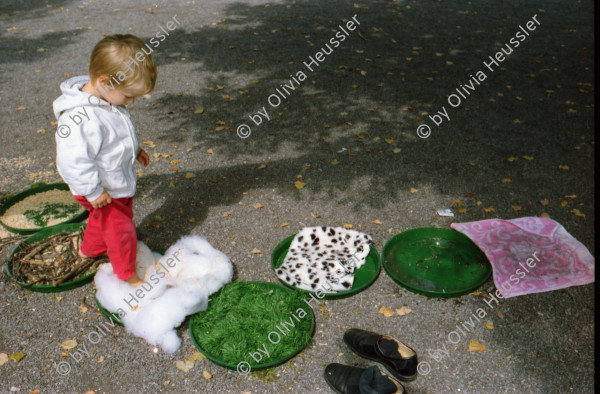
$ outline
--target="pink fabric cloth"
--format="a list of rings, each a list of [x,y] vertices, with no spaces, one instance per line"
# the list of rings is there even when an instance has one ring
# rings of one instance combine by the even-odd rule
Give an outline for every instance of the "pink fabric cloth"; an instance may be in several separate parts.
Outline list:
[[[467,235],[486,255],[492,265],[494,283],[505,298],[560,289],[594,282],[595,266],[594,258],[583,244],[570,235],[562,225],[548,218],[536,217],[524,217],[511,220],[494,219],[472,222],[451,224],[452,228]]]

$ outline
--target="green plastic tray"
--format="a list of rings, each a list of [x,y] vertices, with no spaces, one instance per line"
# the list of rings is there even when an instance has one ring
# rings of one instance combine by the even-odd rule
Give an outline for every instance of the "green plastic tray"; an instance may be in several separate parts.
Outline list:
[[[406,231],[396,235],[386,242],[382,252],[383,265],[386,272],[401,286],[413,292],[430,297],[455,297],[470,293],[486,282],[492,272],[491,266],[486,256],[466,235],[454,230],[438,228],[419,228]]]
[[[122,326],[124,325],[120,322],[119,315],[115,313],[113,313],[104,308],[99,302],[96,296],[96,289],[94,289],[94,299],[97,306],[101,313],[106,317],[111,320],[118,325]],[[156,252],[164,256],[165,250],[163,249],[159,250],[155,250],[154,252]]]
[[[41,241],[55,234],[62,232],[62,231],[73,232],[77,231],[81,227],[85,227],[86,223],[68,223],[49,227],[34,234],[23,241],[13,249],[9,257],[9,259],[5,264],[5,269],[9,277],[19,285],[29,290],[46,293],[67,291],[84,285],[90,282],[93,278],[95,273],[92,273],[72,281],[62,283],[55,286],[49,285],[34,285],[28,286],[27,284],[17,281],[12,274],[9,262],[13,255],[20,250],[23,243],[27,243],[30,244]]]
[[[34,184],[28,189],[6,200],[0,207],[0,219],[8,209],[19,202],[32,195],[56,189],[61,190],[69,190],[67,183],[56,183],[54,184]],[[72,217],[57,225],[40,228],[25,229],[12,227],[7,225],[0,220],[1,225],[11,232],[19,234],[33,234],[40,231],[62,225],[62,224],[79,222],[85,219],[89,213],[85,209],[84,212]]]
[[[202,319],[202,312],[198,312],[191,317],[189,325],[189,331],[192,341],[198,350],[210,360],[216,364],[223,367],[237,371],[247,375],[248,371],[242,371],[238,368],[239,364],[235,364],[229,363],[219,358],[199,345],[192,330],[192,323],[194,319]],[[269,360],[269,361],[258,365],[248,364],[252,371],[257,371],[277,366],[289,360],[302,351],[310,342],[298,348],[292,352],[278,359]],[[265,282],[235,282],[225,286],[238,285],[243,283],[254,284],[258,284],[265,287],[263,291],[274,289],[291,292],[291,289],[276,284]],[[310,337],[314,334],[315,322],[314,313],[309,305],[307,312],[311,311],[303,318],[312,320]],[[210,296],[212,300],[217,297],[220,291]],[[253,322],[249,320],[248,324],[253,324]],[[210,301],[207,309],[208,311],[210,307]],[[239,333],[242,338],[244,333]],[[269,332],[265,332],[266,337]],[[276,344],[271,346],[277,346]]]
[[[325,299],[340,299],[354,295],[364,290],[372,284],[377,278],[381,269],[381,264],[379,254],[375,248],[371,246],[369,254],[364,265],[354,272],[354,280],[352,288],[346,291],[334,293],[321,293]],[[291,235],[279,243],[272,252],[271,259],[271,265],[274,272],[283,264],[286,255],[293,240],[296,235]],[[316,293],[295,287],[285,282],[278,278],[283,285],[290,288],[299,290],[308,294],[316,294]]]

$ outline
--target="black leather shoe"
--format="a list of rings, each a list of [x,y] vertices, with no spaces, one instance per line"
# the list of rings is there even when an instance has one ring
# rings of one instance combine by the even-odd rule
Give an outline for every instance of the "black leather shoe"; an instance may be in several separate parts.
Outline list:
[[[418,362],[416,352],[411,348],[388,335],[382,335],[375,333],[358,329],[349,329],[344,335],[344,341],[352,351],[364,358],[380,363],[396,378],[405,381],[411,381],[417,379],[417,366]]]
[[[393,378],[382,374],[376,366],[372,366],[366,369],[362,368],[343,365],[335,363],[326,366],[324,373],[324,377],[329,386],[338,394],[400,394],[405,393],[404,388],[400,382]]]

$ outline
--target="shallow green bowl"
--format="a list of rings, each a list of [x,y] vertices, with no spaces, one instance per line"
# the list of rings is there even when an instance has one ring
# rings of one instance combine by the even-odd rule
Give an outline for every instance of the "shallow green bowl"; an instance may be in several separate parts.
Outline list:
[[[298,344],[298,346],[291,351],[277,359],[270,359],[266,362],[259,364],[248,363],[244,361],[236,364],[226,361],[217,356],[209,349],[203,348],[199,343],[193,331],[194,320],[198,319],[201,320],[205,318],[204,313],[210,310],[212,301],[209,301],[207,310],[192,315],[189,324],[189,330],[190,336],[196,348],[210,360],[216,364],[229,369],[236,370],[243,374],[248,374],[248,370],[244,371],[240,369],[240,364],[245,362],[252,372],[277,366],[289,360],[302,351],[310,342]],[[261,293],[265,291],[277,290],[287,292],[293,292],[293,290],[276,284],[265,282],[234,282],[225,286],[238,286],[246,284],[258,285],[262,288]],[[302,319],[309,319],[311,328],[310,337],[314,335],[315,323],[314,314],[311,307],[307,302],[307,306],[303,308],[307,314]],[[267,341],[269,332],[264,332],[265,342],[271,348],[278,345]],[[209,297],[214,300],[225,287],[218,292]],[[250,319],[247,323],[249,325],[257,324]],[[270,330],[277,332],[274,327]],[[252,349],[254,353],[258,349]]]
[[[367,257],[365,264],[354,272],[354,280],[352,288],[343,292],[331,293],[321,292],[325,299],[339,299],[348,297],[356,294],[364,290],[372,284],[377,278],[381,269],[380,257],[375,247],[371,246],[370,251]],[[271,265],[274,272],[282,265],[285,259],[286,255],[293,240],[296,235],[291,235],[279,243],[274,249],[271,256]],[[300,289],[285,282],[278,278],[282,284],[290,288],[299,290],[308,294],[316,294],[316,292]]]
[[[470,293],[486,282],[492,272],[492,268],[485,254],[466,235],[454,230],[438,228],[419,228],[406,231],[396,235],[386,242],[382,252],[383,265],[386,272],[401,286],[415,293],[431,297],[455,297]]]
[[[69,223],[53,226],[42,230],[27,238],[14,248],[10,255],[8,260],[5,265],[5,269],[9,277],[19,285],[29,290],[46,293],[67,291],[84,285],[88,283],[93,279],[95,272],[71,281],[62,283],[55,286],[49,285],[34,285],[28,286],[27,284],[17,281],[12,274],[10,264],[9,262],[14,254],[21,250],[23,243],[32,244],[43,240],[62,231],[71,232],[78,231],[80,227],[85,227],[86,223]]]
[[[55,183],[53,184],[47,184],[33,185],[28,189],[6,200],[0,207],[0,217],[1,218],[10,207],[32,195],[37,194],[56,189],[61,190],[69,190],[67,183]],[[48,229],[68,223],[80,222],[86,218],[88,214],[88,210],[84,210],[84,212],[65,220],[65,221],[53,226],[44,227],[27,229],[19,228],[15,228],[7,225],[0,219],[1,225],[11,232],[19,234],[33,234],[40,231]]]

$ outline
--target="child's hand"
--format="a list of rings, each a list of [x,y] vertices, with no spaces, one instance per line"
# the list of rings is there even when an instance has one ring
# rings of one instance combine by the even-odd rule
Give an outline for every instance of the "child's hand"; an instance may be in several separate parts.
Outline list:
[[[136,159],[143,165],[146,167],[149,163],[149,157],[145,150],[143,148],[138,154]]]
[[[112,201],[111,197],[106,190],[101,194],[102,195],[95,200],[91,203],[91,204],[93,208],[101,208],[111,203]]]

